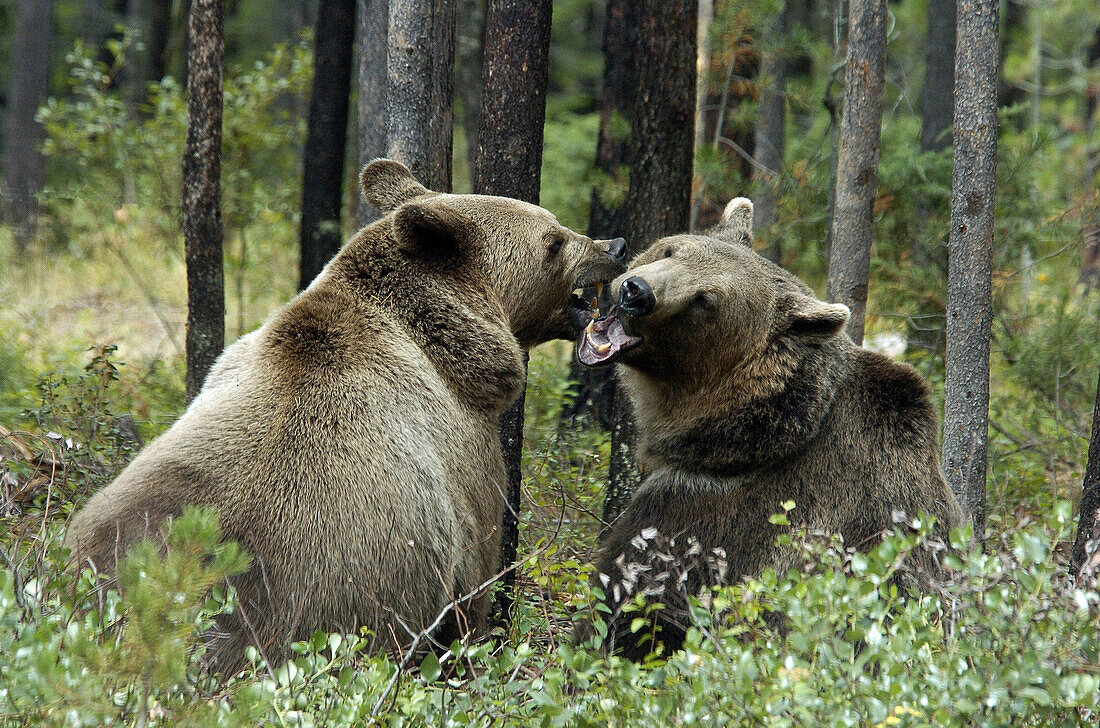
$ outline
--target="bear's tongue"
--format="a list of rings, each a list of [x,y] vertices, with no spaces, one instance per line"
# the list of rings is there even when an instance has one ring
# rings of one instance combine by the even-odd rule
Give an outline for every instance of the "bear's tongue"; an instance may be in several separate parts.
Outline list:
[[[609,362],[623,350],[640,343],[641,339],[627,334],[615,311],[602,318],[591,320],[580,336],[577,345],[577,355],[580,362],[588,366],[598,366]]]

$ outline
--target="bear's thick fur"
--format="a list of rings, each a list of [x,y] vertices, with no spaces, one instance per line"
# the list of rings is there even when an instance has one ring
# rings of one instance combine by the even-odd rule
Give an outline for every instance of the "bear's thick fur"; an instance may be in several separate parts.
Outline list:
[[[654,576],[668,571],[669,555],[687,572],[686,593],[693,594],[706,585],[754,576],[771,567],[781,574],[794,564],[794,551],[774,546],[781,527],[768,522],[785,501],[794,501],[790,526],[841,534],[846,545],[866,549],[895,524],[895,513],[928,513],[936,518],[935,534],[943,537],[963,520],[960,508],[939,467],[936,417],[925,381],[910,367],[854,345],[843,329],[849,315],[846,307],[819,301],[807,285],[751,250],[752,203],[740,197],[729,204],[718,227],[707,236],[679,235],[660,240],[639,256],[611,286],[618,294],[618,310],[591,325],[578,342],[579,358],[592,366],[618,360],[618,375],[635,412],[642,481],[622,515],[611,526],[596,558],[600,581],[615,609],[643,589],[662,590]],[[667,605],[657,619],[667,649],[680,647],[688,621],[685,595],[671,595],[678,572],[668,577],[668,592],[655,596]],[[620,624],[617,647],[637,657],[653,645],[638,645]]]
[[[430,624],[450,601],[481,588],[499,569],[499,545],[506,481],[497,432],[498,416],[516,397],[524,381],[522,349],[551,338],[573,338],[567,307],[573,288],[611,279],[623,270],[619,241],[595,241],[566,229],[545,209],[507,198],[431,193],[397,162],[376,159],[361,174],[362,192],[386,216],[355,234],[309,288],[224,352],[186,412],[73,518],[66,537],[77,563],[111,575],[129,546],[146,537],[161,539],[161,524],[189,503],[216,508],[225,538],[237,540],[254,558],[252,569],[237,579],[238,611],[218,625],[227,636],[213,645],[215,666],[224,671],[240,666],[244,645],[254,641],[269,657],[314,631],[372,629],[381,646],[401,646]],[[457,629],[477,631],[484,625],[489,600],[483,591],[457,607]]]

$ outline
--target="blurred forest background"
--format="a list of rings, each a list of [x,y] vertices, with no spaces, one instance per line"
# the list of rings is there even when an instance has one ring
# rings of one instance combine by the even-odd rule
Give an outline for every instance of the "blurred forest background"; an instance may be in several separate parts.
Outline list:
[[[80,364],[89,346],[115,345],[124,368],[114,397],[146,439],[164,428],[180,412],[186,300],[179,189],[185,127],[186,2],[179,0],[23,0],[0,3],[0,113],[6,225],[0,229],[0,341],[0,422],[13,427],[33,401],[40,375]],[[1077,491],[1085,458],[1097,368],[1100,364],[1097,282],[1100,271],[1099,132],[1100,10],[1091,0],[1002,2],[991,413],[990,512],[1032,507]],[[759,248],[824,291],[844,62],[845,9],[840,1],[721,1],[699,5],[699,98],[691,221],[705,229],[730,196],[748,195],[756,201]],[[935,383],[942,383],[951,150],[953,4],[941,0],[889,2],[883,120],[867,316],[868,343],[914,362]],[[227,335],[230,340],[251,329],[297,290],[304,148],[311,91],[318,1],[231,0],[225,10],[226,63],[223,177]],[[553,5],[540,201],[576,230],[616,224],[606,212],[622,206],[629,182],[629,164],[606,150],[630,141],[629,107],[607,109],[617,77],[605,73],[605,56],[621,59],[605,0],[556,0]],[[485,1],[460,0],[455,40],[453,190],[470,191],[477,147]],[[340,240],[368,218],[354,184],[364,147],[353,95],[347,131]],[[543,354],[558,372],[568,353],[553,347]],[[358,51],[350,63],[352,94],[360,64]],[[596,160],[600,130],[611,142]]]
[[[126,606],[115,593],[98,602],[89,580],[61,573],[60,541],[66,517],[182,412],[187,400],[188,261],[182,167],[188,131],[188,0],[0,0],[0,558],[0,725],[229,725],[284,724],[673,725],[719,716],[755,725],[1084,725],[1094,721],[1100,678],[1100,597],[1084,572],[1079,585],[1066,568],[1088,454],[1100,358],[1100,6],[1093,0],[1004,0],[1000,5],[996,164],[985,551],[975,546],[944,593],[898,602],[891,574],[918,536],[901,532],[863,559],[829,545],[808,546],[804,574],[772,575],[714,598],[726,630],[691,637],[685,653],[640,666],[604,658],[567,638],[573,620],[594,615],[586,565],[616,491],[620,425],[598,376],[571,368],[571,344],[559,341],[532,352],[525,410],[521,524],[505,561],[519,555],[515,611],[491,640],[412,663],[361,653],[364,639],[320,633],[283,666],[257,666],[227,687],[206,681],[200,665],[202,634],[226,599],[218,588],[229,566],[205,558],[219,538],[209,514],[179,519],[174,562],[139,554]],[[454,143],[423,147],[435,160],[414,168],[430,186],[459,192],[495,190],[539,200],[567,226],[601,237],[623,234],[636,252],[659,234],[707,228],[734,195],[755,200],[757,248],[827,294],[832,233],[843,218],[839,174],[849,10],[844,0],[566,0],[519,2],[457,0],[453,79],[437,42],[407,49],[421,81],[436,73],[426,109],[445,118],[453,80]],[[372,212],[359,198],[355,177],[362,163],[391,150],[378,128],[379,19],[415,21],[443,3],[398,0],[226,0],[220,211],[224,249],[225,340],[247,333],[296,292]],[[876,175],[854,181],[869,187],[871,237],[864,344],[917,366],[944,403],[956,19],[955,0],[849,0],[853,6],[886,9],[882,91],[882,117]],[[545,13],[552,8],[544,121],[537,72]],[[771,609],[792,615],[791,631],[780,640],[762,622]],[[1100,495],[1100,449],[1096,445],[1091,493]],[[513,12],[486,30],[490,6]],[[501,71],[495,88],[482,82],[488,67]],[[192,0],[209,14],[218,2]]]

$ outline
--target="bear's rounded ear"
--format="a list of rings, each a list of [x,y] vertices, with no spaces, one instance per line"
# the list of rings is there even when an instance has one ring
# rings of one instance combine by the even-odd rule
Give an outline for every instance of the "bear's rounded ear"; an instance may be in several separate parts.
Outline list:
[[[400,163],[389,159],[375,159],[366,165],[362,170],[359,177],[360,186],[364,199],[384,215],[406,202],[431,192],[417,181],[407,167]]]
[[[808,296],[799,296],[793,302],[787,318],[787,333],[805,340],[821,343],[840,334],[850,317],[850,309],[842,304],[827,303]]]
[[[475,224],[470,218],[435,197],[422,200],[415,200],[399,207],[394,215],[393,226],[396,242],[401,249],[418,257],[441,261],[461,256],[469,249],[475,238]]]
[[[754,212],[753,203],[748,198],[738,197],[730,201],[726,206],[719,222],[709,235],[725,242],[746,244],[751,245],[753,238],[753,218]]]

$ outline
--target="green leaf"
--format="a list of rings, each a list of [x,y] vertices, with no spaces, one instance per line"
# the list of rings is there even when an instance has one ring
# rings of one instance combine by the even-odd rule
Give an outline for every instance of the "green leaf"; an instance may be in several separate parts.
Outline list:
[[[420,666],[420,673],[427,682],[434,682],[441,676],[441,666],[435,654],[430,651],[425,657]]]

